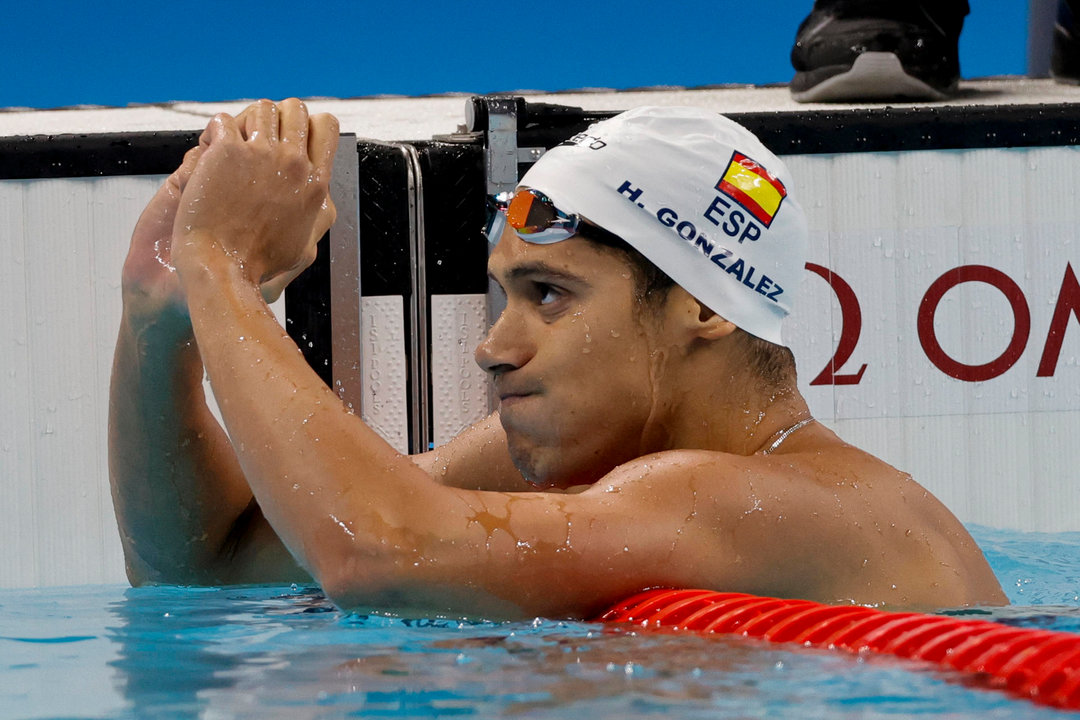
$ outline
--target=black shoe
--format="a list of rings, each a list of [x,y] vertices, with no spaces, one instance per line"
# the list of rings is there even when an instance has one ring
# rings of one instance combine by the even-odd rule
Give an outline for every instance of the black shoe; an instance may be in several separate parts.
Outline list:
[[[1080,0],[1059,0],[1057,17],[1053,37],[1050,67],[1050,74],[1057,82],[1067,84],[1080,84],[1080,26],[1077,22],[1080,18]]]
[[[924,100],[942,99],[955,90],[959,77],[958,38],[969,9],[967,0],[938,0],[934,3],[911,0],[817,0],[810,14],[800,25],[790,59],[797,73],[789,85],[793,98],[800,102],[907,99]]]

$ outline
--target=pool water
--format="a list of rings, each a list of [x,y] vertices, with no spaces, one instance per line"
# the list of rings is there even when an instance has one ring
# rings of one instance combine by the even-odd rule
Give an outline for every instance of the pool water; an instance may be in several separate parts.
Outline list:
[[[316,589],[299,587],[147,588],[94,586],[0,591],[0,718],[426,718],[430,717],[625,718],[1049,718],[1070,715],[979,687],[974,679],[887,657],[857,657],[842,653],[777,646],[741,639],[636,632],[580,622],[467,623],[348,615],[336,610]],[[1014,605],[992,611],[985,617],[1007,623],[1080,633],[1080,533],[1048,534],[1017,533],[972,527]]]

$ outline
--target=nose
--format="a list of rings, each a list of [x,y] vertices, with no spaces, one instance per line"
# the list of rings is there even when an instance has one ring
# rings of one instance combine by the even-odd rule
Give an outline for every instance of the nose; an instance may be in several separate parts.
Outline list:
[[[508,306],[488,331],[486,338],[477,346],[475,353],[475,360],[480,367],[491,375],[496,376],[522,367],[531,359],[535,352],[535,346],[528,332],[527,324],[521,316]]]

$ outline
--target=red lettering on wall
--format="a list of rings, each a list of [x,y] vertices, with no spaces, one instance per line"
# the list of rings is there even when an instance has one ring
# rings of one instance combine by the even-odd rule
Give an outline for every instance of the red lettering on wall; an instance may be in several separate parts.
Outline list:
[[[1050,377],[1054,375],[1061,350],[1070,313],[1080,321],[1080,285],[1070,263],[1067,263],[1064,277],[1049,330],[1047,339],[1037,372],[1037,377]]]
[[[949,376],[963,381],[976,382],[992,379],[1001,375],[1016,363],[1025,349],[1030,331],[1030,312],[1022,291],[1016,283],[1002,271],[987,266],[969,265],[953,269],[945,273],[932,284],[922,299],[918,312],[917,327],[920,340],[925,353],[932,363]],[[934,327],[934,317],[939,303],[947,291],[965,282],[984,282],[997,288],[1009,301],[1014,318],[1013,335],[1007,348],[999,357],[983,365],[970,365],[957,361],[946,354],[937,339]]]
[[[864,363],[856,373],[840,375],[836,372],[850,359],[857,345],[861,332],[861,309],[856,295],[849,284],[834,272],[822,266],[806,262],[806,269],[820,276],[829,283],[840,304],[842,315],[842,325],[840,339],[835,353],[825,368],[811,381],[809,385],[854,385],[859,383],[867,367]]]

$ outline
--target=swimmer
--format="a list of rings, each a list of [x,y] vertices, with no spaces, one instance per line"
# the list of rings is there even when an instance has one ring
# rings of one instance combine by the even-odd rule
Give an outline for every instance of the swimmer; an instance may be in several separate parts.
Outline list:
[[[440,448],[411,457],[398,453],[346,408],[303,359],[265,304],[312,260],[316,243],[335,218],[327,189],[338,133],[336,121],[288,100],[257,103],[236,118],[219,114],[144,212],[134,232],[123,275],[124,310],[111,388],[110,463],[116,509],[131,583],[215,584],[315,580],[342,608],[488,618],[588,617],[639,589],[690,587],[896,608],[933,608],[1003,604],[1006,600],[982,553],[957,519],[911,477],[844,441],[814,418],[797,389],[794,359],[781,338],[781,322],[796,300],[807,240],[806,220],[786,167],[746,129],[714,113],[690,108],[640,108],[601,122],[545,154],[494,214],[489,274],[506,295],[506,306],[475,353],[501,400],[498,411]],[[204,370],[217,396],[228,436],[208,412],[201,387]]]

